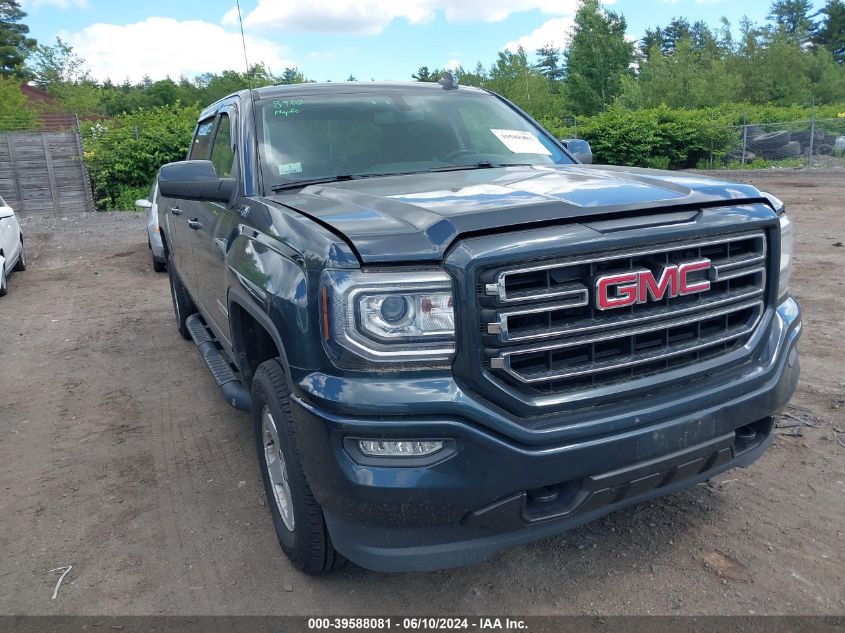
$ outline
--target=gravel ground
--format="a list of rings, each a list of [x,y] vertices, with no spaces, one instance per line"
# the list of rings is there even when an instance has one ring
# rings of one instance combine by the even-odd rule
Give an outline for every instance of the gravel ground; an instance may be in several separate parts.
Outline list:
[[[845,222],[842,218],[845,180],[841,175],[791,173],[780,175],[740,174],[785,199],[796,224],[796,265],[793,288],[805,311],[805,333],[800,346],[804,376],[785,421],[805,421],[804,426],[781,429],[772,449],[749,469],[731,471],[706,485],[615,514],[561,536],[508,550],[475,567],[428,574],[380,575],[350,565],[327,577],[309,578],[291,569],[277,545],[263,495],[247,416],[226,406],[193,346],[179,337],[174,327],[166,276],[153,272],[140,214],[103,214],[25,222],[30,268],[9,278],[9,294],[0,305],[0,614],[447,614],[845,614],[845,433],[845,356],[842,342],[845,281],[831,272],[845,270]],[[72,565],[55,601],[50,598],[59,575],[51,570]]]

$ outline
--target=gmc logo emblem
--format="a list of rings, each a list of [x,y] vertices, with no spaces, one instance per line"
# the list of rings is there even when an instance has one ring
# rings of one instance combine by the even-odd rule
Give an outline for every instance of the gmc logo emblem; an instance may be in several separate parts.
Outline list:
[[[706,279],[690,280],[690,274],[710,269],[711,263],[710,259],[703,258],[688,262],[664,266],[658,276],[648,269],[639,269],[631,272],[607,274],[596,278],[596,307],[601,310],[606,310],[659,300],[706,291],[710,289],[710,281]]]

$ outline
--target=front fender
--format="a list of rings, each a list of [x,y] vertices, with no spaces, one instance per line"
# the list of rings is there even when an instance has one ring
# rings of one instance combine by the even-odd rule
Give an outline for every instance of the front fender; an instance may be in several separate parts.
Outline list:
[[[238,311],[232,309],[233,305],[240,307],[262,325],[272,338],[280,352],[291,385],[290,367],[316,367],[321,365],[322,346],[318,320],[311,303],[319,283],[319,272],[309,272],[304,257],[292,249],[259,233],[250,235],[241,233],[233,240],[227,254],[227,280],[230,321],[235,356],[239,357],[242,349],[238,333],[243,325],[238,322]]]

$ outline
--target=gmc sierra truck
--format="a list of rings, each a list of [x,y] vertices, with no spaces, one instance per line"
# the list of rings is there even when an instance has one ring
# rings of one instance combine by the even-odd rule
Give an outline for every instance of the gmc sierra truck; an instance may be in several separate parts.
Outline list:
[[[791,397],[800,373],[796,345],[801,329],[799,306],[789,293],[793,230],[780,200],[755,188],[685,173],[581,164],[561,143],[516,106],[490,91],[454,85],[446,76],[439,84],[307,84],[260,88],[228,96],[201,112],[187,160],[161,167],[159,217],[179,333],[197,345],[228,403],[251,413],[260,468],[278,541],[295,566],[309,573],[325,571],[347,559],[374,571],[431,570],[477,562],[507,546],[560,533],[620,508],[685,488],[757,459],[773,441],[773,416]]]

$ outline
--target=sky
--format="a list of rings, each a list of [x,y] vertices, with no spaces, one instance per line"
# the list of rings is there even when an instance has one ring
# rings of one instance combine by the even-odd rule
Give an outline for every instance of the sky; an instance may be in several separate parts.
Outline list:
[[[263,62],[277,75],[286,67],[297,66],[309,79],[343,81],[352,73],[358,80],[408,80],[420,66],[473,69],[478,61],[489,67],[499,50],[522,45],[530,52],[546,44],[564,46],[578,0],[241,0],[248,63]],[[234,0],[21,0],[32,35],[42,43],[53,43],[58,35],[70,44],[85,61],[94,79],[137,82],[146,74],[154,80],[244,68],[244,55]],[[604,0],[607,8],[624,13],[630,38],[639,39],[647,28],[666,24],[674,16],[682,16],[693,22],[700,19],[715,26],[722,15],[736,25],[744,14],[757,23],[765,20],[771,0]]]

